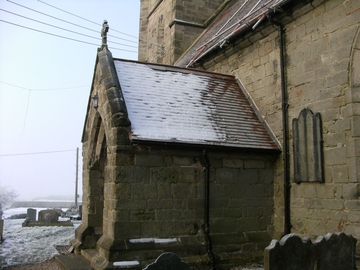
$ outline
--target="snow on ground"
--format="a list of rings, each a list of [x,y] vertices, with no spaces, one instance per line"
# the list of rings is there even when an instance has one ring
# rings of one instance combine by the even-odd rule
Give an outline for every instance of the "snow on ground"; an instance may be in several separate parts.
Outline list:
[[[74,227],[59,227],[55,226],[39,227],[22,227],[22,223],[25,219],[5,219],[4,222],[3,241],[0,245],[0,269],[7,267],[16,265],[31,264],[42,262],[51,258],[59,254],[54,246],[61,245],[69,245],[69,243],[75,236],[75,228],[80,225],[81,221],[74,221]],[[16,208],[14,209],[9,209],[4,211],[3,216],[7,218],[12,215],[16,214],[25,213],[27,208]],[[41,210],[44,208],[38,208],[37,211]]]
[[[25,219],[6,219],[12,215],[26,213],[27,208],[12,208],[4,211],[3,216],[5,218],[4,222],[3,241],[0,245],[0,269],[11,266],[29,264],[33,264],[43,262],[59,254],[54,246],[61,245],[69,245],[69,243],[75,236],[75,230],[81,223],[81,221],[72,221],[75,227],[57,227],[53,226],[45,227],[22,227],[22,223]],[[136,241],[154,242],[158,239],[147,238],[149,239],[133,239]],[[237,270],[263,270],[263,268],[248,268],[236,267]],[[125,264],[132,264],[136,262],[117,262],[113,265],[119,266]],[[37,213],[46,208],[32,208],[37,210]],[[167,241],[174,241],[174,239],[167,239]],[[65,220],[60,218],[59,220]]]

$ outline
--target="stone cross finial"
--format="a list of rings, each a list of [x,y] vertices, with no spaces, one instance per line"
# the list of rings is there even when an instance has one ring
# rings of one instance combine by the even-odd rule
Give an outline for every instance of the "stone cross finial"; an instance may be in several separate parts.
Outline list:
[[[107,33],[109,29],[109,26],[107,21],[105,19],[103,25],[101,32],[102,42],[102,43],[103,46],[107,46]]]

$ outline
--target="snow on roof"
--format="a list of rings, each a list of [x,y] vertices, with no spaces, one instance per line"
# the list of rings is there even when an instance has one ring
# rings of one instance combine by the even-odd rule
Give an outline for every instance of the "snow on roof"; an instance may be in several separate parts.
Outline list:
[[[235,77],[231,76],[177,67],[114,59],[115,65],[131,123],[132,140],[139,141],[169,142],[249,148],[270,149],[279,149],[257,116],[241,89]]]

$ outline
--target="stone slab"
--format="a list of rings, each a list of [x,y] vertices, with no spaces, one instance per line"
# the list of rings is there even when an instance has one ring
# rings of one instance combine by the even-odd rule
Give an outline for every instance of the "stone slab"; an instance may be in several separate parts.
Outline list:
[[[66,270],[93,270],[93,269],[90,264],[90,261],[89,261],[81,255],[70,254],[68,255],[63,255],[55,256],[55,260],[61,269]]]

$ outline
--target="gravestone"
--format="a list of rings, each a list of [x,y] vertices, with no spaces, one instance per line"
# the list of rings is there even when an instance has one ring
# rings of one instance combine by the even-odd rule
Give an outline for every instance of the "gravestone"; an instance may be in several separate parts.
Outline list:
[[[160,269],[165,270],[170,270],[174,269],[179,270],[192,270],[193,268],[191,267],[186,263],[182,261],[181,260],[177,255],[171,252],[165,252],[158,257],[155,262],[147,266],[144,270],[156,270]]]
[[[4,224],[3,215],[2,206],[0,202],[0,242],[2,242],[3,238],[3,230]]]
[[[357,240],[350,235],[340,233],[327,234],[326,236],[319,236],[313,244],[308,238],[300,239],[300,237],[295,234],[289,234],[284,236],[280,241],[272,240],[269,246],[265,248],[264,257],[264,270],[319,270],[339,269],[356,270],[355,253]]]
[[[32,221],[36,221],[36,214],[37,210],[36,209],[28,208],[27,211],[27,220]]]
[[[48,223],[46,224],[54,223],[58,222],[59,213],[55,210],[40,210],[38,216],[38,221],[41,222]]]
[[[4,220],[2,219],[0,219],[0,244],[3,240],[3,234]]]
[[[306,238],[302,239],[296,234],[289,234],[282,237],[280,241],[272,240],[269,246],[265,249],[264,256],[264,269],[267,270],[313,270],[315,262],[315,248],[310,239]]]
[[[356,270],[355,254],[356,244],[357,240],[351,235],[347,235],[343,232],[339,233],[328,234],[324,236],[319,236],[315,241],[318,266],[317,270],[341,269]]]

